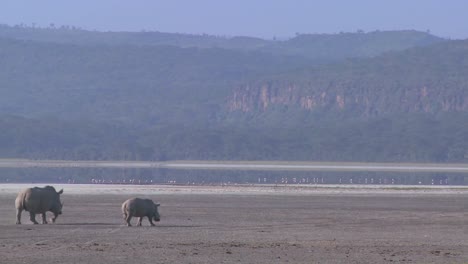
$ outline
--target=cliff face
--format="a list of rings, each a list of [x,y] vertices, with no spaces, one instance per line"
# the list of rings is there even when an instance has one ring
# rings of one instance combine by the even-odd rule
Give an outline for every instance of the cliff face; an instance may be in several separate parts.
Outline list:
[[[387,92],[383,89],[374,89],[360,88],[358,83],[339,84],[339,87],[331,86],[318,89],[308,85],[294,83],[284,84],[271,82],[255,85],[250,84],[237,88],[227,100],[227,107],[230,112],[238,111],[243,112],[265,112],[275,106],[284,106],[297,108],[309,111],[323,110],[330,111],[350,111],[359,116],[376,116],[388,113],[412,113],[423,112],[427,113],[448,112],[468,112],[468,98],[467,89],[460,89],[456,93],[450,90],[439,89],[435,87],[422,85],[418,87],[398,87]]]
[[[350,60],[337,64],[316,67],[301,71],[266,77],[261,80],[253,81],[237,87],[227,99],[227,110],[231,112],[265,112],[278,106],[286,111],[290,108],[300,109],[308,111],[348,113],[355,116],[377,116],[396,113],[425,113],[468,112],[468,40],[443,43],[428,47],[411,49],[403,52],[391,53],[369,59]]]

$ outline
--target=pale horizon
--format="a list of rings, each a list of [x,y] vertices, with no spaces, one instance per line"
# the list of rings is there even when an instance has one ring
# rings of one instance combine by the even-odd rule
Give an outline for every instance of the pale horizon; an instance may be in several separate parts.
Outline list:
[[[468,24],[466,20],[465,10],[468,10],[468,1],[456,0],[445,2],[433,0],[396,1],[370,0],[344,1],[315,1],[299,0],[287,2],[278,0],[263,0],[249,1],[245,0],[222,2],[214,0],[186,1],[181,0],[165,1],[138,0],[132,1],[115,1],[111,0],[68,2],[57,0],[34,1],[30,0],[5,0],[0,11],[0,24],[15,25],[23,24],[29,26],[48,27],[52,24],[58,27],[63,25],[76,27],[92,31],[125,31],[129,32],[150,31],[199,35],[204,34],[229,37],[240,36],[256,37],[266,39],[282,39],[294,37],[297,33],[304,34],[334,34],[342,32],[356,32],[360,30],[367,32],[377,31],[414,30],[430,33],[443,38],[464,39],[468,38]]]

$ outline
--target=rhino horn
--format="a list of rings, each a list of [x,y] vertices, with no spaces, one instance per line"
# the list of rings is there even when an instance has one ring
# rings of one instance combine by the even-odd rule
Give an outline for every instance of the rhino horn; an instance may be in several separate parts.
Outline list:
[[[58,193],[58,194],[62,194],[63,193],[63,189],[61,189]]]

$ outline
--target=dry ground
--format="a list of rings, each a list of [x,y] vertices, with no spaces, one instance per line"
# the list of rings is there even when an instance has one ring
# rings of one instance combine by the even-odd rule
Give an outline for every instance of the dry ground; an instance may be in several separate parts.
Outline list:
[[[294,191],[277,193],[273,192],[258,194],[254,192],[225,192],[220,188],[215,192],[163,191],[160,186],[152,193],[150,188],[142,195],[132,194],[132,187],[125,187],[125,191],[110,193],[93,187],[67,192],[70,188],[65,185],[64,200],[64,214],[59,217],[56,224],[42,225],[31,225],[27,212],[23,212],[23,225],[15,225],[14,203],[16,187],[0,188],[0,263],[141,263],[468,263],[468,192],[419,192],[405,191],[365,193],[356,193],[344,191],[335,193]],[[162,222],[151,228],[145,218],[142,227],[125,227],[121,216],[120,205],[125,199],[136,196],[150,197],[161,203]]]

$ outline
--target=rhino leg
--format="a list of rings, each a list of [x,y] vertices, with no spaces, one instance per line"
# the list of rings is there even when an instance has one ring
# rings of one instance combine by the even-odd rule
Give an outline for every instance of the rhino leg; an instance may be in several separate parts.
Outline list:
[[[152,220],[152,217],[150,216],[148,216],[148,219],[151,225],[151,226],[155,226],[155,225]]]
[[[132,226],[130,222],[132,217],[129,213],[128,216],[126,213],[125,215],[125,220],[127,224],[127,226],[130,226],[128,227]]]
[[[139,217],[139,219],[137,225],[138,226],[142,226],[142,223],[143,217]]]
[[[17,208],[19,209],[17,209],[16,218],[16,224],[20,225],[21,223],[21,219],[22,209]]]
[[[56,219],[57,219],[59,214],[55,212],[53,212],[53,215],[55,215],[51,218],[50,219],[51,222],[54,223],[55,223]]]
[[[31,222],[35,223],[33,224],[38,224],[38,223],[35,219],[35,213],[30,212],[30,218]]]
[[[42,224],[48,224],[47,220],[46,219],[46,213],[42,213]]]

